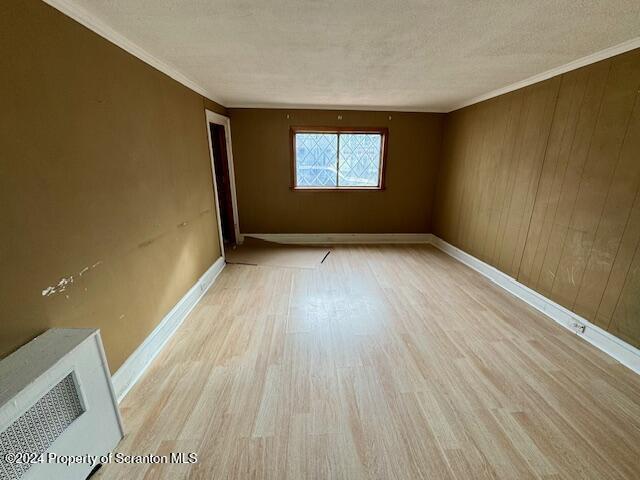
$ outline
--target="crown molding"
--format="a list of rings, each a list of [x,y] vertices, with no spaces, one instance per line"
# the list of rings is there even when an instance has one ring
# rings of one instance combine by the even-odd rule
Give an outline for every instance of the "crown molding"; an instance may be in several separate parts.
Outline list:
[[[467,100],[446,111],[451,112],[495,97],[548,79],[562,74],[597,62],[626,52],[640,47],[640,37],[635,38],[627,41],[583,57],[563,65],[554,68],[520,81],[475,97]]]
[[[221,101],[214,96],[206,89],[180,72],[177,68],[160,59],[124,36],[83,8],[67,0],[43,0],[45,3],[71,18],[90,30],[97,34],[144,62],[170,77],[174,80],[206,98],[222,105]]]
[[[365,111],[386,112],[409,113],[447,113],[451,110],[444,108],[414,107],[371,106],[355,106],[333,105],[303,104],[255,103],[230,103],[225,106],[229,109],[239,109],[243,108],[250,109],[267,109],[290,110],[321,110],[344,111]]]

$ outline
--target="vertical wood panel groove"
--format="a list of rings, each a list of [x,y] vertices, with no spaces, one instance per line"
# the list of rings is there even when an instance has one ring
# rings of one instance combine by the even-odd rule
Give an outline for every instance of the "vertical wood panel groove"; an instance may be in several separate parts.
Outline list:
[[[500,248],[497,250],[502,253],[507,229],[506,221],[508,220],[512,202],[514,185],[517,174],[519,160],[519,156],[514,153],[516,141],[516,133],[518,132],[522,123],[522,113],[525,103],[526,95],[522,94],[517,96],[522,98],[519,104],[519,113],[514,131],[514,138],[511,142],[511,159],[509,165],[509,178],[511,179],[507,186],[507,190],[506,199],[508,199],[508,204],[502,210],[503,214],[501,216],[501,226],[502,230],[500,238]],[[501,265],[501,256],[500,253],[496,260],[497,265]],[[506,219],[504,224],[502,224],[502,219],[505,218],[505,211],[506,213]],[[528,107],[525,111],[528,112]]]
[[[623,287],[620,291],[617,299],[615,303],[616,307],[618,303],[626,282],[629,271],[631,267],[631,262],[630,262],[624,276]],[[634,205],[640,197],[640,185],[637,190],[636,195],[634,199]],[[611,315],[606,326],[606,330],[609,330],[610,328],[613,317],[613,315]],[[625,233],[628,226],[631,216],[631,212],[630,210],[625,227]],[[598,305],[598,312],[605,294],[604,290]],[[632,259],[636,255],[640,242],[638,242],[635,248],[634,253]],[[613,267],[608,274],[607,285],[613,271]],[[618,251],[616,253],[616,257],[622,243],[621,241],[618,247]],[[615,312],[615,306],[614,309]]]
[[[533,216],[535,209],[535,204],[537,199],[545,163],[547,159],[547,153],[552,130],[558,103],[558,100],[564,77],[561,77],[560,82],[557,88],[556,93],[554,96],[553,111],[551,116],[552,120],[550,127],[547,134],[542,159],[542,163],[539,170],[539,174],[537,177],[536,186],[534,194],[534,199],[530,215],[527,224],[527,230],[524,244],[526,245],[531,231],[531,227]],[[515,278],[519,278],[522,264],[522,260],[524,256],[525,249],[523,248],[518,267]]]

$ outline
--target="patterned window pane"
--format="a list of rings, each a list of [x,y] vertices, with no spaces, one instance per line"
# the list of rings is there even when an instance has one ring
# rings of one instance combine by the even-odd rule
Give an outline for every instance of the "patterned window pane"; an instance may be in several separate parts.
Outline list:
[[[336,133],[297,133],[295,142],[296,146],[296,178],[298,187],[337,187],[337,150],[338,138]]]
[[[338,186],[375,187],[379,185],[381,145],[381,134],[340,134],[339,171]]]

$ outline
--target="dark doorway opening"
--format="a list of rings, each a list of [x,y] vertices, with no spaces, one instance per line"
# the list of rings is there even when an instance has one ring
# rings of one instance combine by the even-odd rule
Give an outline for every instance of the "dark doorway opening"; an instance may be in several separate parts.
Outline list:
[[[237,241],[235,234],[232,195],[226,144],[225,129],[223,125],[209,123],[215,172],[218,201],[219,207],[223,241],[225,245],[234,246]]]

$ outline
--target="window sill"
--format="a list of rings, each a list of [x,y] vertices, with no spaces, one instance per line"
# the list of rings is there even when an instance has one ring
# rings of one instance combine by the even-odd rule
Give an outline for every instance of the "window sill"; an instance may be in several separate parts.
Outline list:
[[[377,186],[375,187],[325,187],[327,188],[319,187],[290,187],[290,190],[297,192],[348,192],[377,191],[384,191],[386,188]]]

